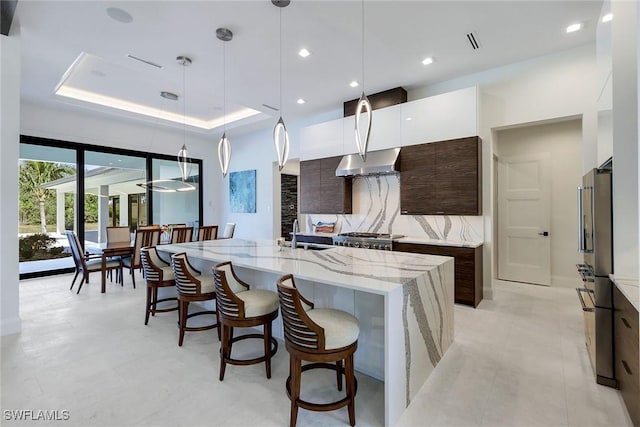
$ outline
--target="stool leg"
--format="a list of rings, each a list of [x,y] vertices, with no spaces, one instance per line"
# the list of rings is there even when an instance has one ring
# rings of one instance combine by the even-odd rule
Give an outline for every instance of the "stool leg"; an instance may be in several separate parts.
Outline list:
[[[219,341],[221,341],[221,326],[220,317],[217,305],[217,299],[216,301],[216,309],[215,311],[216,315],[217,329],[217,333]]]
[[[336,363],[337,384],[337,387],[338,391],[342,391],[343,385],[343,378],[342,374],[343,370],[343,365],[342,360],[338,360]]]
[[[180,304],[180,329],[179,342],[179,346],[182,346],[184,337],[185,330],[183,329],[186,327],[187,319],[188,308],[189,302],[187,301],[182,301],[181,299]]]
[[[230,340],[229,339],[229,327],[223,324],[219,325],[219,329],[222,328],[222,335],[220,353],[220,367],[219,380],[223,381],[225,373],[226,367],[226,360],[228,356],[228,348]]]
[[[290,359],[291,366],[290,367],[291,389],[291,404],[290,427],[295,427],[297,422],[298,408],[298,404],[297,404],[300,394],[300,387],[302,371],[301,370],[301,361],[293,356],[291,356]]]
[[[269,320],[264,326],[264,340],[265,362],[266,375],[269,380],[271,377],[271,332],[272,334],[271,327],[271,323]]]
[[[150,286],[147,286],[146,293],[146,297],[145,316],[145,325],[149,324],[148,323],[151,305],[151,291],[152,293]]]
[[[155,285],[153,288],[153,292],[152,305],[153,305],[151,314],[154,316],[157,308],[158,293],[158,289]]]
[[[355,426],[355,378],[353,358],[353,353],[346,358],[346,381],[347,395],[349,398],[348,408],[349,420],[351,426]]]

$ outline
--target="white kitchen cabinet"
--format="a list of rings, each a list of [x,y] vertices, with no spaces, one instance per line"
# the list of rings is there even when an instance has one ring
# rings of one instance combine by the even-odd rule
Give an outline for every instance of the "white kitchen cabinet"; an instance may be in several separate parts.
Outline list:
[[[401,104],[391,106],[374,110],[372,116],[372,124],[368,147],[368,151],[374,151],[391,148],[400,147],[400,142]],[[344,117],[344,148],[345,154],[357,153],[357,147],[355,141],[355,116]]]
[[[478,131],[477,102],[477,87],[468,88],[429,97],[401,104],[401,145],[404,146],[436,141],[453,139],[477,135]]]
[[[301,160],[309,160],[321,158],[331,157],[343,154],[343,118],[333,120],[306,127],[301,130],[300,143],[299,148]]]

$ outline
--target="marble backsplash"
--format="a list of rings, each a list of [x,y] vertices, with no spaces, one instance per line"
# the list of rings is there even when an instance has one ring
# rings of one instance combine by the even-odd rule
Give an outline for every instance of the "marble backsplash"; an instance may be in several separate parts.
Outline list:
[[[432,216],[400,215],[400,188],[399,175],[357,177],[353,179],[353,214],[324,215],[316,214],[301,214],[301,232],[312,233],[313,229],[312,224],[319,222],[336,222],[335,233],[354,231],[399,234],[407,236],[443,240],[478,242],[484,242],[483,221],[483,216],[459,216],[437,215]]]

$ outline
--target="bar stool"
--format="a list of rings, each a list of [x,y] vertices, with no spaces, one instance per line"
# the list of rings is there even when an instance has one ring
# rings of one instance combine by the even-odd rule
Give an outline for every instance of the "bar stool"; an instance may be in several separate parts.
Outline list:
[[[219,316],[217,310],[209,311],[202,311],[190,314],[188,312],[188,307],[191,302],[197,302],[215,300],[216,296],[214,280],[212,276],[207,276],[203,275],[190,264],[185,253],[178,253],[171,256],[179,304],[179,326],[180,330],[179,339],[179,346],[182,346],[185,331],[200,331],[218,328],[218,339],[220,339]],[[216,314],[216,322],[210,325],[196,327],[187,326],[188,319],[198,316],[209,314]]]
[[[220,369],[219,380],[223,381],[227,363],[235,365],[251,365],[265,361],[266,376],[271,379],[271,358],[276,354],[278,346],[277,342],[272,336],[272,322],[278,315],[278,296],[275,292],[264,290],[250,290],[250,286],[237,277],[230,262],[216,264],[213,269],[219,318],[222,325],[222,340],[220,352]],[[250,338],[259,338],[264,340],[264,355],[251,359],[238,359],[230,357],[233,343]],[[233,329],[237,327],[244,328],[263,325],[263,334],[256,333],[233,337]]]
[[[170,264],[161,259],[155,246],[141,248],[140,253],[141,261],[145,278],[147,283],[146,298],[145,321],[146,326],[149,320],[150,315],[155,316],[156,313],[170,312],[178,310],[179,303],[172,307],[164,308],[157,308],[157,304],[162,302],[173,301],[178,302],[178,298],[174,297],[158,299],[158,289],[162,288],[175,286],[174,273]]]
[[[284,329],[285,345],[290,355],[290,371],[286,383],[287,393],[291,402],[290,427],[296,426],[298,407],[315,411],[329,411],[348,406],[349,421],[351,426],[355,426],[355,397],[357,390],[357,382],[354,372],[353,356],[356,350],[359,333],[359,322],[355,317],[343,311],[332,309],[315,309],[313,303],[307,300],[298,292],[292,275],[281,276],[277,284]],[[314,403],[300,399],[300,389],[302,372],[319,368],[336,370],[338,391],[342,391],[342,375],[344,374],[346,382],[346,396],[333,402],[325,403]],[[312,362],[303,366],[302,361]]]

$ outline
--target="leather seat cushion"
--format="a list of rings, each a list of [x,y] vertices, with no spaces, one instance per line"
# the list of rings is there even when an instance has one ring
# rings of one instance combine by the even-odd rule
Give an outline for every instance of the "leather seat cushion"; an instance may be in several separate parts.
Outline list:
[[[359,334],[359,323],[357,318],[350,314],[340,310],[325,308],[307,310],[307,314],[313,321],[324,329],[325,337],[325,350],[336,349],[347,346],[357,341]]]

